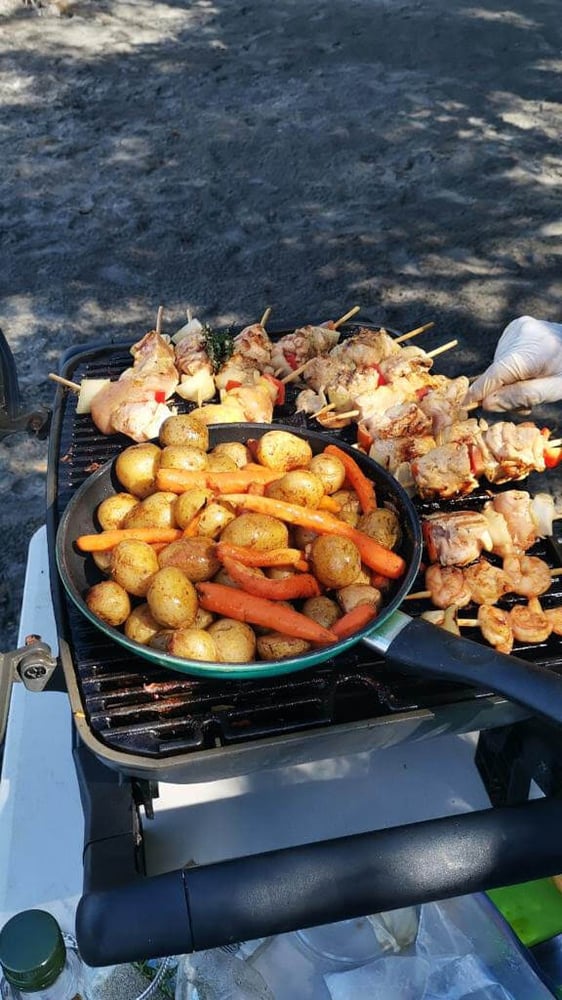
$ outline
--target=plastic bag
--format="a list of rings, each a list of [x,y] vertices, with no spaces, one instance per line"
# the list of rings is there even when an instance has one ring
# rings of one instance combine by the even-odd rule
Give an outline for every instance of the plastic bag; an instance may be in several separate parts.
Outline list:
[[[387,912],[371,915],[367,918],[372,928],[376,938],[383,952],[392,952],[397,953],[411,945],[416,938],[418,930],[418,910],[412,906]]]
[[[360,968],[326,974],[324,980],[332,1000],[525,1000],[551,997],[551,993],[539,979],[512,937],[510,931],[485,897],[470,896],[436,903],[425,904],[421,907],[419,925],[415,943],[408,948],[408,954],[388,954]],[[390,929],[389,914],[379,915],[369,920],[375,930],[398,942]],[[397,911],[394,930],[404,934],[406,927],[403,911]]]

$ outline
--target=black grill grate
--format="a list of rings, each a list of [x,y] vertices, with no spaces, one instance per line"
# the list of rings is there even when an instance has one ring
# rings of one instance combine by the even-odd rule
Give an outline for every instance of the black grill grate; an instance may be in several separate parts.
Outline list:
[[[80,614],[69,599],[61,593],[59,625],[68,642],[86,719],[96,737],[112,749],[157,759],[245,743],[259,739],[385,717],[417,709],[433,709],[485,695],[460,685],[404,675],[360,644],[323,665],[296,674],[262,680],[227,681],[191,678],[151,665],[110,641]],[[59,434],[59,461],[49,472],[55,476],[55,519],[56,523],[77,487],[98,467],[132,442],[123,436],[104,437],[95,428],[89,416],[77,416],[75,397],[69,393],[62,399],[54,432]],[[117,377],[132,361],[124,346],[109,346],[72,355],[63,374],[72,379]],[[556,667],[562,662],[561,639],[553,636],[545,645],[517,649],[517,654]],[[279,421],[306,426],[306,417],[294,414],[295,387],[290,387]],[[560,565],[560,553],[554,541],[539,544],[535,550],[553,565]],[[562,602],[562,581],[555,581],[544,601],[546,607]],[[455,507],[474,508],[488,493],[448,503],[448,510]],[[405,609],[417,615],[428,605],[414,600]],[[187,411],[191,407],[179,400],[178,409]],[[474,609],[467,607],[462,614],[471,617]],[[420,505],[420,511],[429,510],[429,505]],[[414,589],[423,589],[422,578]]]

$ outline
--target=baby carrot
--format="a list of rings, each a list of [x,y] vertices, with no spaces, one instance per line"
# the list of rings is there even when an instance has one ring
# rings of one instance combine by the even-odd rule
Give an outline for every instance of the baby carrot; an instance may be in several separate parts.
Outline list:
[[[162,491],[181,493],[193,488],[209,488],[219,493],[228,492],[245,492],[252,483],[261,483],[265,484],[281,477],[283,472],[267,469],[252,462],[243,468],[226,472],[213,472],[209,470],[201,470],[195,471],[170,468],[160,468],[157,473],[156,481],[158,489]]]
[[[368,624],[370,620],[375,618],[376,614],[376,608],[371,604],[365,603],[357,605],[350,611],[345,614],[332,625],[331,629],[338,637],[338,639],[343,639],[348,637]]]
[[[200,523],[203,511],[198,511],[193,517],[186,526],[183,531],[183,537],[188,538],[197,537],[199,530],[199,523]]]
[[[92,552],[99,552],[112,549],[123,540],[133,539],[150,543],[164,542],[169,543],[181,537],[182,533],[179,529],[167,528],[148,527],[144,528],[113,529],[101,532],[97,534],[90,534],[79,536],[76,540],[76,545],[81,551]]]
[[[207,485],[216,492],[223,493],[235,492],[239,490],[246,491],[252,484],[266,484],[280,478],[284,474],[278,470],[272,470],[258,464],[251,463],[239,469],[227,472],[207,472]]]
[[[203,470],[193,471],[167,467],[158,469],[156,480],[156,484],[159,491],[181,493],[185,492],[190,489],[197,488],[205,489],[207,486],[207,473]]]
[[[337,639],[332,631],[324,628],[312,619],[290,608],[273,601],[253,595],[226,585],[205,582],[196,584],[200,605],[206,610],[228,617],[258,625],[317,643],[324,644],[332,643]]]
[[[224,557],[229,557],[244,565],[253,567],[298,565],[303,559],[303,554],[301,550],[294,548],[280,548],[262,551],[249,547],[238,546],[224,541],[219,541],[215,551],[218,559],[222,561]]]
[[[282,579],[272,579],[255,572],[255,568],[246,566],[227,556],[223,556],[222,561],[225,569],[231,578],[236,583],[248,594],[274,601],[281,601],[313,597],[320,595],[320,587],[315,577],[308,573],[298,573]]]
[[[265,497],[246,494],[226,494],[223,499],[240,508],[270,515],[286,522],[304,527],[319,533],[345,536],[353,540],[360,552],[362,560],[370,568],[386,577],[397,579],[404,574],[406,567],[404,559],[392,551],[385,548],[369,536],[336,517],[330,513]]]
[[[318,509],[327,511],[334,514],[338,514],[341,510],[341,505],[332,497],[328,495],[323,495],[318,505]]]
[[[338,458],[344,466],[346,473],[346,477],[352,489],[357,493],[363,514],[369,513],[377,507],[374,485],[372,481],[368,478],[353,457],[336,445],[328,444],[324,450],[325,454]]]

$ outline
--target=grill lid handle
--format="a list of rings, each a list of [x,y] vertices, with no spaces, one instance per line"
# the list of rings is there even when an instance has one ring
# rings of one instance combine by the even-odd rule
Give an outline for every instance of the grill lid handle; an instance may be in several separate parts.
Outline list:
[[[76,932],[80,951],[88,965],[101,966],[139,960],[148,956],[187,953],[341,920],[549,876],[562,869],[562,800],[549,798],[390,828],[176,871],[101,890],[85,893],[77,909]]]

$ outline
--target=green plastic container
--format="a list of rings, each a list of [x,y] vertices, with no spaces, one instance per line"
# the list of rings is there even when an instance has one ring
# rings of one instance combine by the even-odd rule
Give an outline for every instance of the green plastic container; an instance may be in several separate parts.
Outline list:
[[[524,945],[531,947],[562,933],[562,894],[549,877],[531,882],[490,890],[488,895],[500,911]]]

